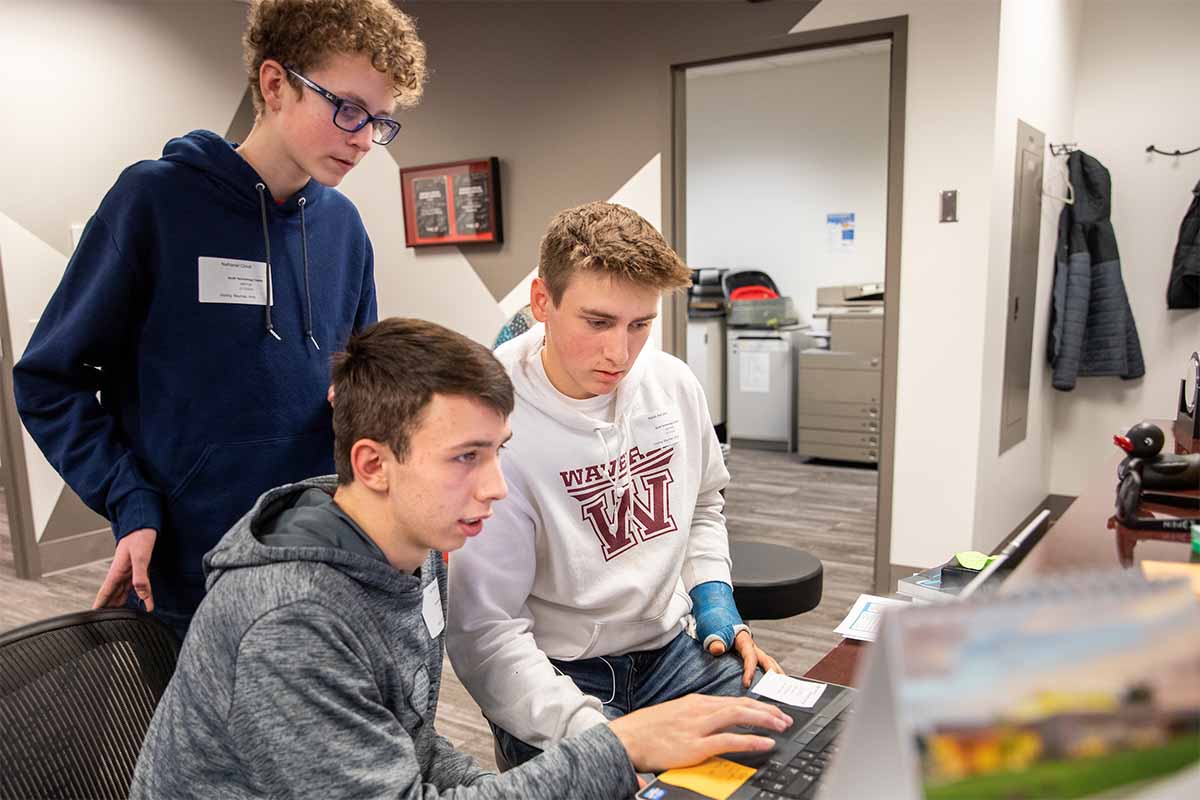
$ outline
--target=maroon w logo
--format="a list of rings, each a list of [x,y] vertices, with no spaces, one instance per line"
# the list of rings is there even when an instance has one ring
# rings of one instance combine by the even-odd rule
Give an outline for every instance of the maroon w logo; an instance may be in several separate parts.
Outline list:
[[[634,547],[640,542],[676,531],[678,526],[670,512],[669,488],[673,481],[670,464],[674,448],[659,448],[643,454],[635,446],[624,456],[606,465],[597,465],[559,473],[569,494],[580,501],[582,520],[589,523],[600,542],[604,559],[609,560]],[[609,475],[616,479],[624,475],[626,458],[629,464],[630,483],[618,502]]]

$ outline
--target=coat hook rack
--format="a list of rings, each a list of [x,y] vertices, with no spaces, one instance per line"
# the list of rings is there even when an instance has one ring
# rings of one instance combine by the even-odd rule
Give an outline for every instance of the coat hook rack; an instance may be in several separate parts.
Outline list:
[[[1067,155],[1077,149],[1077,143],[1064,143],[1060,144],[1049,144],[1050,153],[1054,156]]]
[[[1146,148],[1146,153],[1156,153],[1168,156],[1186,156],[1200,151],[1200,147],[1184,151],[1177,149],[1172,152],[1161,150],[1152,144]]]

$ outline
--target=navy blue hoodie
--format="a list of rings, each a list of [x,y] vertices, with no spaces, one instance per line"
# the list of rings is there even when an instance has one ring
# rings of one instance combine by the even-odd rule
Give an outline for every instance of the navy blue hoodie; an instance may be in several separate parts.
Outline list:
[[[90,507],[110,520],[117,539],[141,527],[158,529],[150,575],[157,607],[189,618],[203,595],[202,557],[262,493],[274,486],[333,471],[331,411],[325,398],[330,380],[329,355],[343,347],[350,333],[376,321],[372,247],[355,207],[342,194],[311,180],[296,194],[278,205],[255,170],[223,138],[205,130],[168,141],[160,160],[140,162],[124,170],[90,221],[13,375],[16,400],[23,422],[50,462]],[[214,269],[215,260],[243,262],[242,268],[269,280],[274,305],[200,301],[203,271]],[[216,286],[236,286],[236,282],[220,277]]]

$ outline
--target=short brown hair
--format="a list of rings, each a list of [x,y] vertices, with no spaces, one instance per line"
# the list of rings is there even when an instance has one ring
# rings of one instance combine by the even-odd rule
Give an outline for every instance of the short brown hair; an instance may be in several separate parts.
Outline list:
[[[390,318],[382,320],[350,338],[345,351],[334,356],[332,374],[334,393],[333,425],[335,438],[334,457],[339,484],[349,484],[354,478],[349,454],[355,441],[370,439],[386,444],[400,461],[407,459],[411,434],[418,426],[425,409],[435,394],[473,397],[506,418],[514,407],[513,386],[504,368],[486,347],[442,326],[419,319]]]
[[[576,270],[592,270],[624,279],[634,284],[666,291],[681,289],[690,285],[690,270],[657,230],[633,210],[617,204],[596,201],[562,211],[553,218],[541,242],[538,275],[546,284],[555,305],[559,304],[572,276]]]
[[[320,65],[329,53],[368,54],[374,68],[389,77],[398,107],[410,107],[420,100],[426,75],[426,47],[418,37],[414,21],[386,0],[254,0],[248,15],[248,25],[243,37],[243,54],[255,110],[261,114],[264,104],[259,79],[261,64],[269,58],[302,73]],[[288,74],[289,83],[300,93],[304,90],[298,79]]]

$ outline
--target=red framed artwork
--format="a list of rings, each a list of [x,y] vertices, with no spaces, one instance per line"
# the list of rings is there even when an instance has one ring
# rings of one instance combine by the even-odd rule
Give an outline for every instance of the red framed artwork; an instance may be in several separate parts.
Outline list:
[[[408,247],[479,243],[499,243],[503,242],[498,157],[401,168],[400,172],[406,240]]]

